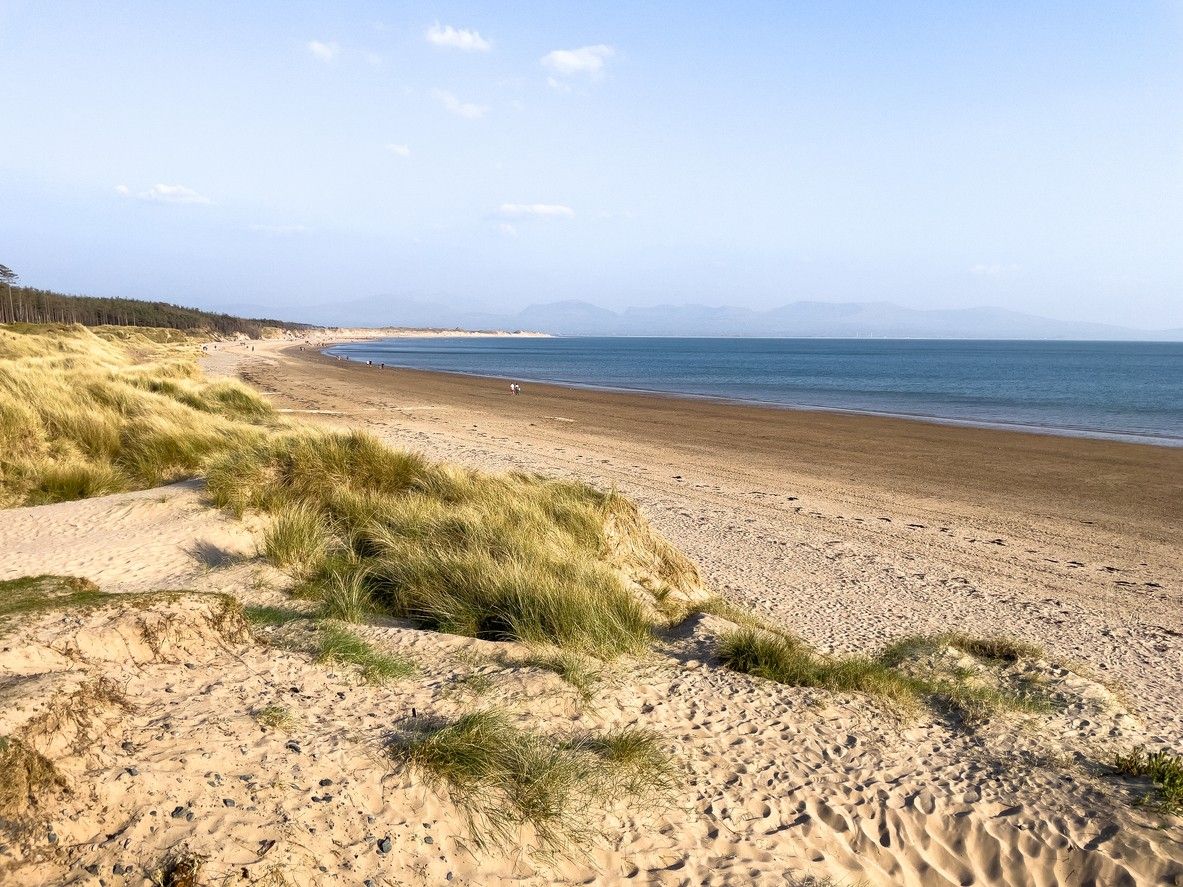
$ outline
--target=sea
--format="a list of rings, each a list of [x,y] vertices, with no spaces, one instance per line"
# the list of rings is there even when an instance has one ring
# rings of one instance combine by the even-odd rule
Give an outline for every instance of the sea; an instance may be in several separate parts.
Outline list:
[[[389,339],[334,346],[325,353],[375,364],[500,378],[521,383],[542,382],[601,389],[645,392],[802,409],[818,409],[892,416],[940,422],[1121,439],[1183,447],[1183,343],[1121,342],[750,338],[626,338],[614,337],[498,338],[442,337]]]

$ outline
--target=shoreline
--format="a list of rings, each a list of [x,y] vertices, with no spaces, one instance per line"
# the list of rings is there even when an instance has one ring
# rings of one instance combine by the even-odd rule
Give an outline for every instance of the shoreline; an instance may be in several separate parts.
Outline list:
[[[1149,434],[1140,432],[1103,431],[1097,429],[1033,425],[1015,422],[978,420],[811,404],[797,404],[657,389],[601,385],[564,380],[553,380],[516,376],[512,381],[591,391],[639,395],[803,412],[830,413],[920,422],[948,426],[1073,438],[1104,440],[1171,448],[1183,448],[1183,437]],[[509,382],[510,377],[500,375],[414,367],[390,363],[385,368]],[[329,344],[320,354],[335,359],[339,356],[326,354],[327,349],[363,341],[348,339]],[[341,354],[340,360],[368,366],[357,359]],[[390,338],[416,338],[411,335]]]
[[[631,442],[700,457],[728,453],[778,473],[789,472],[829,483],[852,483],[928,501],[948,499],[1024,513],[1032,507],[1088,525],[1136,526],[1148,536],[1183,548],[1183,448],[1122,440],[1054,435],[991,427],[983,428],[839,411],[798,409],[631,392],[616,392],[545,383],[532,384],[523,397],[510,399],[500,378],[391,367],[383,369],[315,352],[301,352],[289,345],[279,351],[291,367],[302,366],[316,374],[328,368],[375,389],[480,412],[483,418],[506,418],[520,428],[523,419],[547,423],[569,420],[582,436]]]
[[[497,380],[418,370],[370,367],[287,344],[257,352],[236,348],[218,369],[262,389],[282,408],[320,425],[367,430],[392,445],[436,459],[488,471],[540,473],[618,491],[636,501],[662,534],[698,561],[710,586],[738,605],[786,626],[824,652],[865,652],[917,633],[949,631],[1013,637],[1044,646],[1055,660],[1082,662],[1095,674],[1126,688],[1138,712],[1164,741],[1183,744],[1183,718],[1173,701],[1183,683],[1183,448],[960,427],[873,416],[812,412],[536,384],[516,398]]]

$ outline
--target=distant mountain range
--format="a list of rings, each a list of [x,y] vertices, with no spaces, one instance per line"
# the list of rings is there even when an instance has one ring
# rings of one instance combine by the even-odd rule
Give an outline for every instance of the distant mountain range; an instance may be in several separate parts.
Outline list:
[[[391,297],[374,298],[286,311],[296,320],[332,326],[394,326],[526,330],[562,335],[840,337],[1030,339],[1183,340],[1183,329],[1147,330],[1078,321],[1063,321],[992,307],[957,309],[912,309],[886,302],[831,302],[801,301],[768,310],[697,305],[665,305],[613,311],[584,301],[564,301],[532,305],[513,313],[500,314],[442,303]],[[235,306],[238,310],[259,311],[257,306]]]

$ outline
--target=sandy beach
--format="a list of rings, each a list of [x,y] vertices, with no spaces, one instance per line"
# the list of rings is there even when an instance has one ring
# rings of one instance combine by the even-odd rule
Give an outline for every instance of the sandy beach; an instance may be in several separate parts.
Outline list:
[[[872,696],[782,685],[720,668],[714,650],[731,623],[703,613],[659,633],[652,651],[608,664],[588,696],[530,660],[523,646],[436,634],[387,617],[356,628],[368,642],[419,663],[415,678],[379,687],[301,652],[301,625],[253,630],[220,611],[214,591],[257,606],[292,606],[292,580],[257,556],[260,518],[237,519],[211,506],[200,482],[4,512],[0,525],[0,580],[42,573],[82,576],[115,595],[193,589],[71,616],[39,615],[0,650],[1,734],[41,735],[44,698],[77,700],[87,687],[120,687],[77,720],[86,752],[62,757],[69,777],[92,787],[67,798],[53,823],[55,847],[15,862],[20,884],[91,884],[117,864],[126,884],[151,885],[144,862],[181,847],[206,858],[209,877],[268,884],[751,884],[988,885],[1183,884],[1180,821],[1142,802],[1147,784],[1112,777],[1104,762],[1138,744],[1178,747],[1183,737],[1177,702],[1183,682],[1180,508],[1183,450],[532,385],[511,398],[507,381],[385,369],[337,361],[292,341],[219,343],[202,357],[207,374],[242,378],[263,391],[289,416],[338,428],[365,428],[393,445],[477,468],[575,478],[629,495],[658,530],[699,563],[705,583],[733,603],[830,652],[873,654],[900,637],[953,630],[1036,642],[1046,657],[1005,666],[1055,701],[1039,715],[1007,714],[969,727],[930,709],[902,715]],[[492,705],[545,732],[644,726],[667,742],[679,769],[678,792],[655,807],[606,809],[597,823],[604,834],[585,851],[552,857],[524,852],[473,851],[455,807],[420,776],[383,756],[389,737],[425,713],[446,717]],[[299,715],[283,730],[260,727],[259,713],[280,705]]]
[[[398,445],[485,468],[530,470],[576,477],[629,494],[644,506],[662,531],[700,562],[716,588],[787,625],[827,650],[866,650],[905,634],[953,628],[1025,638],[1120,682],[1167,741],[1183,739],[1183,718],[1171,702],[1183,686],[1183,449],[939,425],[905,420],[755,407],[527,384],[522,397],[509,397],[507,381],[357,365],[289,347],[276,347],[239,365],[242,376],[288,407],[322,421],[363,425]]]

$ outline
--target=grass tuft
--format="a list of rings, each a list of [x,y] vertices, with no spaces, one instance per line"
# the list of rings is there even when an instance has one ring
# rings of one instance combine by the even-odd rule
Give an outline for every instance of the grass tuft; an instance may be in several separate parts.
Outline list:
[[[585,486],[517,473],[495,476],[430,462],[419,456],[387,448],[369,435],[305,430],[254,441],[211,466],[207,485],[215,503],[239,513],[250,507],[277,515],[272,557],[277,563],[320,564],[306,582],[303,593],[325,601],[326,613],[350,620],[364,617],[368,609],[411,620],[428,629],[492,640],[512,640],[559,647],[604,659],[643,650],[651,638],[653,619],[638,589],[652,589],[653,599],[700,581],[692,564],[654,533],[626,499]]]
[[[89,580],[77,577],[45,575],[0,581],[0,623],[6,622],[9,617],[55,609],[94,604],[109,600],[114,596],[99,590],[98,586]]]
[[[280,730],[284,732],[290,732],[297,723],[297,718],[289,708],[279,705],[268,705],[255,713],[255,718],[262,726],[272,729]]]
[[[539,668],[555,673],[577,690],[586,702],[592,698],[594,685],[602,678],[603,668],[596,660],[578,653],[557,648],[542,648],[534,650],[522,664]]]
[[[610,766],[614,785],[623,795],[645,798],[662,798],[676,786],[677,775],[670,757],[662,747],[659,734],[652,730],[624,727],[582,740],[578,745],[597,754]]]
[[[306,579],[315,573],[326,557],[332,540],[329,528],[322,514],[305,503],[294,503],[278,511],[263,535],[263,554],[276,566],[287,571],[296,579]]]
[[[1011,663],[1024,659],[1037,659],[1044,655],[1042,649],[1034,645],[1012,639],[999,637],[981,638],[957,632],[948,632],[934,635],[917,635],[908,637],[894,643],[884,650],[879,659],[887,665],[896,665],[923,655],[930,655],[945,647],[951,647],[980,659],[996,662]]]
[[[811,687],[840,692],[860,692],[884,698],[901,708],[914,709],[922,703],[950,711],[969,723],[981,721],[1001,711],[1041,712],[1049,707],[1048,702],[1026,688],[1016,691],[971,683],[965,675],[940,673],[914,674],[898,669],[906,660],[922,652],[939,649],[943,645],[930,638],[913,639],[894,645],[878,658],[822,656],[797,639],[749,628],[740,628],[724,636],[717,647],[717,655],[724,666],[743,673],[793,686]],[[995,658],[1006,661],[1000,651]]]
[[[391,743],[391,754],[423,775],[436,790],[445,789],[466,818],[470,836],[480,847],[491,843],[502,847],[518,839],[520,827],[529,826],[542,849],[554,850],[588,839],[594,831],[589,817],[600,803],[623,795],[662,794],[673,784],[672,768],[650,735],[620,731],[597,739],[561,740],[525,731],[513,725],[503,711],[485,710],[466,714],[449,723],[430,722]]]
[[[207,858],[184,850],[171,854],[149,877],[153,887],[199,887],[202,883],[202,871]]]
[[[914,707],[920,694],[916,682],[880,663],[866,657],[828,658],[818,655],[798,640],[749,628],[740,628],[723,636],[716,652],[722,664],[730,669],[792,686],[814,687],[841,692],[861,692],[885,697],[906,707]]]
[[[368,683],[379,684],[407,677],[415,673],[416,668],[409,660],[377,651],[358,636],[347,630],[334,625],[327,624],[320,627],[317,660],[322,663],[338,663],[356,666]]]
[[[332,570],[319,584],[319,595],[321,600],[320,613],[323,617],[354,624],[363,622],[375,611],[364,570],[353,569],[351,570]]]
[[[19,739],[0,735],[0,773],[3,777],[0,781],[0,819],[17,817],[23,814],[31,807],[37,806],[46,792],[65,785],[64,779],[51,762]]]
[[[1164,750],[1147,752],[1144,746],[1138,746],[1126,755],[1118,754],[1115,758],[1115,771],[1122,776],[1148,778],[1158,790],[1158,806],[1164,812],[1174,815],[1183,815],[1183,756]]]

